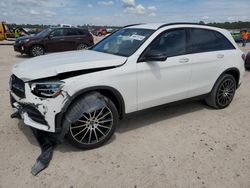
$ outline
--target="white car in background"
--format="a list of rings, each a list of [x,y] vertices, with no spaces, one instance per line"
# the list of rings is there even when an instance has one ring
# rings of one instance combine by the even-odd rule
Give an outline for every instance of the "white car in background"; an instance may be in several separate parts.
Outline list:
[[[119,120],[126,114],[164,104],[200,96],[204,98],[208,105],[218,109],[222,109],[228,106],[233,99],[236,90],[242,82],[244,70],[244,58],[243,53],[237,46],[229,32],[222,29],[201,25],[184,23],[162,24],[155,23],[133,25],[122,28],[104,39],[88,50],[60,53],[33,58],[17,65],[13,69],[10,84],[11,89],[10,93],[12,106],[17,109],[25,124],[35,128],[53,133],[65,133],[69,141],[74,145],[83,149],[91,149],[102,145],[111,137],[114,132]]]

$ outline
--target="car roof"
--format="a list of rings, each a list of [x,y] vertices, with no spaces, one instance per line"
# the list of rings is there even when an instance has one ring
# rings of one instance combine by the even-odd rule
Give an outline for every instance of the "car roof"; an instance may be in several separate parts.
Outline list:
[[[157,30],[164,27],[171,26],[175,26],[192,27],[199,27],[199,26],[203,28],[214,29],[212,30],[217,30],[218,28],[210,26],[203,24],[194,23],[182,22],[177,22],[175,23],[153,23],[141,24],[137,24],[126,26],[124,27],[127,28],[135,28],[146,29]]]
[[[87,32],[89,32],[88,29],[83,28],[69,27],[50,27],[49,29],[53,30],[58,29],[72,29],[79,30]]]
[[[69,27],[50,27],[50,29],[79,29],[81,28]]]

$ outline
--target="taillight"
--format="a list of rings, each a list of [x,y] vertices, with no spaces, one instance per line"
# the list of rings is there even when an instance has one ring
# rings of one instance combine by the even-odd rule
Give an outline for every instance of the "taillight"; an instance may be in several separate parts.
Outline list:
[[[242,57],[243,61],[247,60],[246,59],[246,55],[243,53],[241,57]]]

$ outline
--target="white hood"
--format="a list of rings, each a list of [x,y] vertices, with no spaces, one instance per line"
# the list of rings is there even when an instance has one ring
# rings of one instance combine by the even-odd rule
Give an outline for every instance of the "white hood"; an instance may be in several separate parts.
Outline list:
[[[109,67],[114,66],[118,66],[124,63],[127,58],[125,57],[104,53],[88,50],[82,50],[80,51],[74,51],[68,52],[58,53],[36,57],[21,63],[15,65],[12,71],[17,77],[25,81],[49,77],[54,76],[60,73],[62,73],[80,70]]]

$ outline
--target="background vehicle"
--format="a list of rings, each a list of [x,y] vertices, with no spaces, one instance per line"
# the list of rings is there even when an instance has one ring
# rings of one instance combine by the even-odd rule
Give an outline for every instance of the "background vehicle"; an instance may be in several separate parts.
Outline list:
[[[111,137],[119,121],[125,114],[173,102],[199,97],[205,100],[208,105],[216,109],[223,109],[230,105],[234,97],[236,90],[241,84],[244,72],[244,56],[228,31],[222,29],[196,24],[160,24],[162,23],[135,25],[126,27],[108,36],[91,48],[80,52],[71,52],[56,54],[38,58],[33,58],[13,68],[10,84],[11,88],[11,103],[21,113],[25,123],[36,128],[51,132],[66,130],[68,140],[74,145],[80,148],[89,149],[101,146]]]
[[[234,38],[235,42],[239,43],[243,41],[242,40],[240,32],[234,33],[236,32],[232,33],[231,34],[233,38]]]
[[[246,57],[245,64],[245,68],[248,70],[250,70],[250,53],[249,51]]]
[[[34,36],[21,37],[17,39],[14,45],[14,50],[18,52],[27,54],[31,56],[37,56],[42,55],[48,52],[59,52],[63,51],[76,50],[85,49],[93,45],[93,38],[91,34],[86,30],[79,29],[75,28],[49,28],[42,31],[36,35]]]
[[[100,28],[96,30],[93,32],[94,35],[99,36],[104,36],[108,34],[108,32],[106,28]]]
[[[57,24],[59,25],[54,25],[50,27],[53,28],[59,28],[57,27],[66,28],[75,28],[75,26],[68,24]]]
[[[0,40],[7,40],[7,38],[15,38],[15,37],[14,33],[10,32],[10,31],[6,23],[4,22],[0,22]]]

